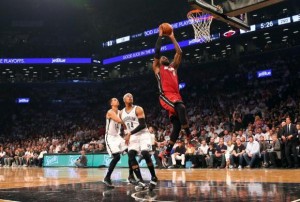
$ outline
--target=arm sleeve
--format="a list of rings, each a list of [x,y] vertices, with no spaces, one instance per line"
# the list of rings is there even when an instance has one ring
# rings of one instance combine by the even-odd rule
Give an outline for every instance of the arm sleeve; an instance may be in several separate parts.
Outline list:
[[[139,121],[139,125],[133,130],[132,129],[131,134],[134,134],[140,131],[145,128],[146,128],[146,125],[145,118],[139,118],[138,121]]]
[[[162,36],[159,36],[156,43],[155,48],[155,53],[154,58],[159,59],[160,57],[160,52],[162,41]]]

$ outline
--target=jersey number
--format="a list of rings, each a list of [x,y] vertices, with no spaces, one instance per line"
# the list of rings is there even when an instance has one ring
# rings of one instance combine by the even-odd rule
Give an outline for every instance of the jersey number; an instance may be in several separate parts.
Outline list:
[[[133,122],[129,122],[128,124],[127,122],[127,129],[130,129],[134,127],[133,124]]]
[[[115,130],[118,131],[119,129],[119,124],[115,124]]]

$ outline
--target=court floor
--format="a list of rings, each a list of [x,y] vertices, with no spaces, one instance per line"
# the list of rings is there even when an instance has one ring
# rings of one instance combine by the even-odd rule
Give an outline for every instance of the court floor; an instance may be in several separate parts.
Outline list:
[[[21,167],[3,168],[0,168],[0,201],[64,201],[155,201],[261,201],[297,201],[300,197],[300,169],[245,169],[241,170],[217,169],[157,169],[157,175],[160,181],[156,189],[151,192],[147,191],[142,191],[136,192],[133,185],[127,183],[128,169],[124,168],[115,170],[112,176],[113,183],[116,187],[113,189],[109,189],[101,182],[107,170],[106,168],[87,168],[83,169],[75,168],[25,168]],[[146,182],[150,180],[150,172],[146,169],[141,169],[142,173]]]

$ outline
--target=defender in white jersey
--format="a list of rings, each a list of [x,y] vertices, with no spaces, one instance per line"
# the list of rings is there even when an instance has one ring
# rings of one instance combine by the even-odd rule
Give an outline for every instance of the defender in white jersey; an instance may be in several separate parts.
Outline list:
[[[120,111],[118,109],[119,103],[118,99],[114,98],[111,98],[109,102],[111,106],[111,109],[107,111],[106,116],[106,130],[105,137],[106,147],[108,152],[113,159],[110,163],[107,174],[103,181],[107,186],[112,188],[114,187],[112,184],[111,179],[111,175],[116,165],[120,159],[120,153],[127,149],[127,147],[125,143],[125,140],[120,136],[121,126],[122,121],[119,116]]]
[[[141,175],[138,163],[136,159],[137,154],[140,152],[146,162],[152,177],[149,186],[149,190],[153,190],[157,182],[157,178],[155,174],[154,166],[150,156],[149,151],[151,151],[152,145],[151,140],[151,136],[146,125],[145,120],[145,116],[144,111],[142,107],[133,105],[133,97],[131,93],[126,93],[123,98],[125,104],[125,108],[121,112],[121,118],[125,125],[127,129],[127,133],[125,137],[125,140],[128,145],[128,151],[129,165],[133,170],[135,174],[138,179],[138,185],[135,190],[141,190],[146,188],[146,186]]]

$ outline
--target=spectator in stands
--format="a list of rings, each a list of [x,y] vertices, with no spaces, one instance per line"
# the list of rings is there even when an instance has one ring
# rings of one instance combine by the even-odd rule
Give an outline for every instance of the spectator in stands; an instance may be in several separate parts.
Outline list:
[[[284,132],[283,132],[285,125],[286,127],[286,122],[284,121],[282,121],[278,130],[278,137],[280,141],[281,145],[281,163],[283,168],[287,167],[288,165],[287,166],[287,161],[285,153],[285,143],[282,138]]]
[[[22,150],[19,146],[15,151],[15,154],[14,159],[17,167],[18,166],[22,166],[23,164],[23,155],[24,155]]]
[[[236,145],[235,145],[231,155],[230,156],[230,164],[229,168],[236,168],[237,166],[235,165],[238,165],[239,170],[240,169],[242,168],[243,164],[243,155],[245,152],[245,147],[242,143],[240,139],[237,139],[236,141]]]
[[[239,140],[241,140],[241,142],[245,147],[246,149],[247,145],[246,139],[247,138],[243,137]],[[252,136],[251,135],[251,137],[252,137]]]
[[[38,166],[41,167],[42,167],[43,163],[44,155],[45,154],[47,153],[47,149],[45,145],[39,154],[38,157]]]
[[[233,151],[235,145],[231,143],[233,142],[229,140],[227,143],[227,149],[225,153],[226,167],[227,168],[229,168],[230,162],[230,157]]]
[[[171,168],[176,168],[178,167],[176,163],[176,160],[181,160],[181,163],[180,168],[184,168],[185,162],[185,152],[186,150],[183,144],[183,141],[181,140],[179,140],[177,141],[178,145],[175,149],[173,154],[171,156],[172,162],[172,166],[168,167]]]
[[[232,137],[228,130],[224,130],[223,133],[224,136],[223,137],[225,145],[226,145],[229,140],[230,142]]]
[[[267,154],[268,164],[270,168],[276,168],[278,167],[278,163],[281,158],[281,144],[277,136],[277,134],[273,134],[272,137],[272,139],[271,148],[267,150]]]
[[[207,145],[209,145],[211,143],[215,144],[214,145],[215,148],[217,145],[215,142],[215,141],[214,137],[211,137],[210,140]]]
[[[4,157],[6,156],[6,152],[4,151],[3,146],[0,146],[0,166],[1,168],[4,164]]]
[[[242,119],[240,114],[236,111],[234,111],[233,115],[234,127],[233,132],[239,131],[239,130],[243,129]],[[224,141],[226,142],[225,139]]]
[[[191,159],[192,163],[192,167],[195,168],[199,167],[206,168],[207,166],[207,162],[206,164],[205,157],[207,156],[207,152],[209,147],[204,139],[203,141],[202,139],[201,144],[198,148],[196,152],[196,155]]]
[[[247,145],[244,155],[243,153],[243,158],[244,158],[247,164],[246,168],[252,168],[254,167],[257,160],[260,156],[260,150],[259,143],[256,141],[255,141],[253,136],[250,136],[248,137],[249,141],[247,144]]]
[[[297,139],[298,133],[298,131],[295,125],[291,123],[291,121],[290,117],[287,117],[286,120],[286,126],[283,127],[282,141],[285,143],[285,156],[287,160],[289,169],[290,168],[292,168],[294,163],[294,167],[297,168],[299,167],[298,153],[296,148],[298,143],[298,137]],[[292,158],[291,154],[293,154],[294,162],[292,160]]]
[[[79,168],[83,168],[87,167],[87,163],[88,161],[86,155],[85,156],[85,151],[83,150],[81,152],[81,156],[76,160],[75,165],[75,166]]]
[[[214,143],[217,145],[219,142],[219,138],[218,133],[214,133]]]
[[[265,140],[263,135],[261,136],[260,137],[259,143],[261,158],[262,156],[263,166],[263,167],[267,167],[269,166],[268,163],[267,155],[267,151],[269,148],[269,143],[266,141]]]
[[[209,147],[207,151],[206,157],[205,158],[207,167],[210,168],[214,167],[213,166],[211,163],[211,160],[210,160],[215,152],[216,150],[215,144],[213,143],[209,143]]]
[[[192,160],[195,156],[196,152],[194,145],[190,143],[187,143],[186,145],[185,160],[186,161],[191,161],[191,158]]]
[[[246,139],[246,135],[242,132],[244,131],[240,129],[238,132],[237,138],[240,139],[243,137],[245,137]]]
[[[216,148],[216,149],[215,153],[211,156],[210,160],[210,164],[209,166],[210,168],[214,167],[215,163],[220,161],[221,162],[220,167],[221,168],[225,168],[225,164],[226,162],[225,157],[225,153],[227,149],[227,147],[224,143],[224,139],[222,138],[220,138],[219,143]]]
[[[265,135],[262,133],[262,129],[260,128],[256,128],[256,133],[254,137],[255,140],[259,142],[260,141],[260,137]]]
[[[8,148],[6,150],[6,154],[4,158],[4,167],[11,167],[12,165],[13,160],[14,162],[14,153],[12,149]]]

